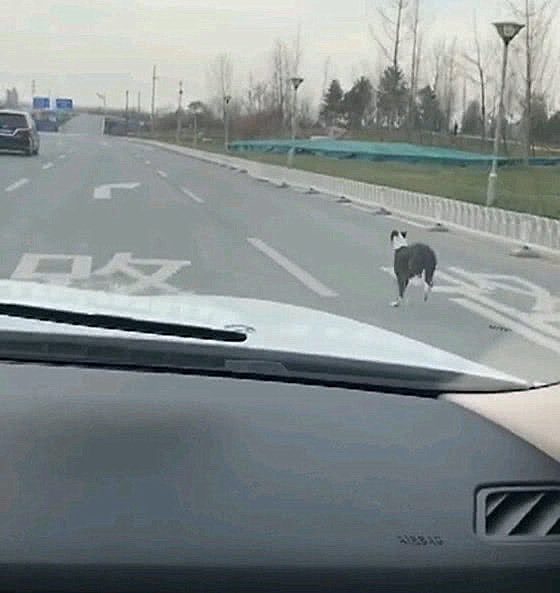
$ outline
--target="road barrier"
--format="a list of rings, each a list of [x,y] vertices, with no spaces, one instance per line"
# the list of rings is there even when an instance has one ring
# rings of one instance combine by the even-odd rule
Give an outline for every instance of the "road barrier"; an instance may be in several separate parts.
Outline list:
[[[318,192],[384,208],[397,214],[408,215],[434,223],[440,227],[456,227],[509,240],[525,248],[529,248],[560,251],[560,221],[529,214],[481,206],[476,204],[342,178],[248,160],[231,156],[202,151],[155,141],[142,140],[147,143],[201,160],[244,172],[257,179],[268,181],[280,187],[289,186],[298,188],[309,193]]]

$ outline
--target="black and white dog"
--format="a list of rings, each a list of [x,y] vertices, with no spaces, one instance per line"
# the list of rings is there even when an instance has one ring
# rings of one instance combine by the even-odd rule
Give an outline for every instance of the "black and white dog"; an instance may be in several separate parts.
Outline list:
[[[406,239],[407,231],[402,231],[393,230],[390,236],[391,242],[394,252],[394,272],[397,278],[399,294],[397,299],[390,304],[395,307],[401,304],[407,286],[411,278],[419,276],[423,276],[424,284],[424,302],[428,299],[429,292],[433,286],[433,278],[437,263],[436,255],[432,249],[427,245],[421,243],[417,243],[409,246]]]

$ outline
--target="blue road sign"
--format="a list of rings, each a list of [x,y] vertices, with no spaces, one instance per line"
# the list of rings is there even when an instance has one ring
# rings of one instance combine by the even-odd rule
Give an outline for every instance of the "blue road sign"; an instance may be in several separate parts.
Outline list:
[[[33,109],[46,109],[46,110],[50,109],[50,101],[49,97],[33,97]]]
[[[73,103],[72,99],[64,98],[57,98],[56,101],[56,109],[58,110],[67,111],[71,111],[73,108]]]

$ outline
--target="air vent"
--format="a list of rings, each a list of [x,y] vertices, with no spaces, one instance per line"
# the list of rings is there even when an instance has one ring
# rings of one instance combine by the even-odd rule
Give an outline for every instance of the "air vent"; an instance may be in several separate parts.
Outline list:
[[[505,487],[484,488],[478,491],[476,499],[477,504],[476,523],[476,529],[478,534],[484,537],[501,540],[534,540],[543,541],[556,540],[560,541],[560,486],[547,486]]]

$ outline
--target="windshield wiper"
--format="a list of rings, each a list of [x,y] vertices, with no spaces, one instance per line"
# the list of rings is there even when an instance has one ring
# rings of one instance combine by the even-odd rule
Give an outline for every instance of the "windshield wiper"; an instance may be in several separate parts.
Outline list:
[[[0,315],[86,327],[103,329],[127,331],[139,333],[205,340],[213,340],[225,342],[244,342],[247,338],[246,334],[236,331],[217,329],[209,327],[188,325],[138,319],[108,314],[88,313],[13,303],[0,303]]]

